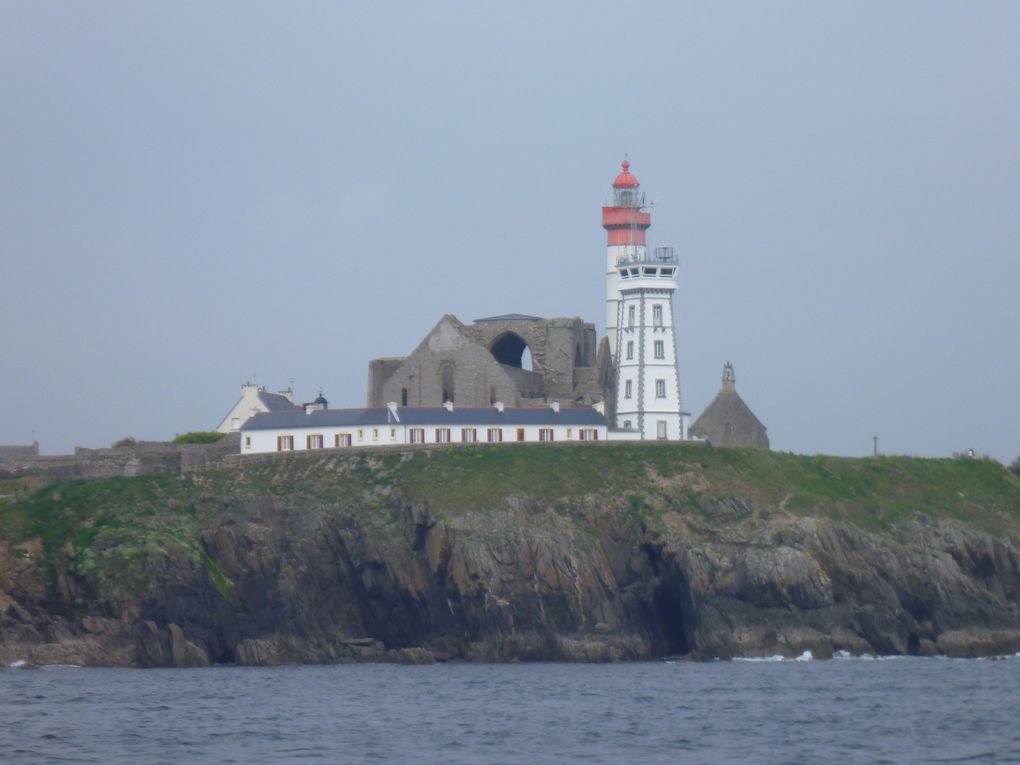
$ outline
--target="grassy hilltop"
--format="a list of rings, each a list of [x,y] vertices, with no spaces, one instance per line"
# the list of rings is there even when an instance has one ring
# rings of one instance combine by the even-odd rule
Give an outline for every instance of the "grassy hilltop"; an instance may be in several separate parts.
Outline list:
[[[244,513],[244,508],[267,497],[313,497],[321,502],[352,501],[375,524],[394,524],[399,503],[427,503],[439,517],[498,508],[507,497],[524,497],[557,511],[593,499],[621,509],[632,523],[657,528],[667,512],[677,512],[704,523],[725,525],[740,522],[755,511],[764,522],[772,515],[821,517],[847,522],[871,531],[881,531],[917,514],[958,520],[996,535],[1020,532],[1020,481],[994,460],[895,457],[853,458],[802,455],[746,449],[717,449],[686,445],[512,445],[453,447],[401,452],[294,454],[180,476],[151,476],[72,481],[42,486],[12,502],[0,502],[0,539],[15,543],[40,538],[49,559],[56,550],[71,549],[77,562],[91,568],[99,557],[132,557],[141,563],[150,547],[183,546],[199,554],[195,534],[224,514]],[[0,480],[0,495],[40,484],[38,478]],[[735,505],[736,512],[718,512]]]

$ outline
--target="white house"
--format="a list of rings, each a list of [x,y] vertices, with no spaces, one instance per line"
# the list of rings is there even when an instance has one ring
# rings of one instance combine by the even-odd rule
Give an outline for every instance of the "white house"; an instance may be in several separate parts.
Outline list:
[[[258,412],[241,425],[241,454],[247,454],[405,444],[601,441],[607,440],[607,422],[604,416],[593,408],[560,408],[556,403],[547,407],[511,408],[498,404],[484,408],[458,408],[449,403],[441,407],[403,407],[391,402],[387,407],[355,409],[326,409],[310,404],[302,410]]]
[[[225,433],[238,432],[245,421],[255,414],[262,412],[274,412],[300,410],[299,405],[295,404],[292,399],[293,393],[290,389],[276,393],[267,391],[264,387],[247,382],[241,386],[241,397],[231,409],[216,428],[218,432]]]

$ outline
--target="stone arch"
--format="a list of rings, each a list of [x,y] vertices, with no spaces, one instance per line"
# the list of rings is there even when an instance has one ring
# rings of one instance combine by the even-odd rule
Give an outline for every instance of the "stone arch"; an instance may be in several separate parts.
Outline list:
[[[490,345],[490,351],[497,362],[507,366],[524,369],[531,369],[531,351],[527,341],[514,331],[506,331],[496,337]]]

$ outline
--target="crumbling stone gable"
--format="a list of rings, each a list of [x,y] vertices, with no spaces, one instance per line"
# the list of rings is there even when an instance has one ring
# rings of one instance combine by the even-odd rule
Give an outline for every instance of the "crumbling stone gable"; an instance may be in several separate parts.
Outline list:
[[[393,400],[405,406],[440,406],[448,396],[459,406],[487,406],[498,400],[512,407],[556,401],[564,405],[590,404],[613,399],[604,385],[613,378],[597,365],[594,325],[577,318],[544,319],[520,315],[481,319],[468,326],[449,313],[441,319],[408,357],[375,359],[369,365],[368,405],[375,408]],[[522,369],[521,356],[525,348],[531,353],[532,370]]]

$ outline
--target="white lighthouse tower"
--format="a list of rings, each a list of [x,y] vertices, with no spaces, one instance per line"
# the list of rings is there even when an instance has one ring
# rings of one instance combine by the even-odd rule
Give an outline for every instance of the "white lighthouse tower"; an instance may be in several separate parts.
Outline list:
[[[638,181],[629,171],[629,162],[624,160],[621,172],[613,182],[614,204],[603,208],[603,227],[608,231],[607,264],[606,331],[612,353],[616,375],[615,426],[619,429],[632,431],[642,440],[686,440],[690,416],[682,410],[676,349],[672,296],[676,289],[677,258],[672,247],[658,246],[650,254],[646,245],[646,232],[651,224],[651,215],[643,203]]]

